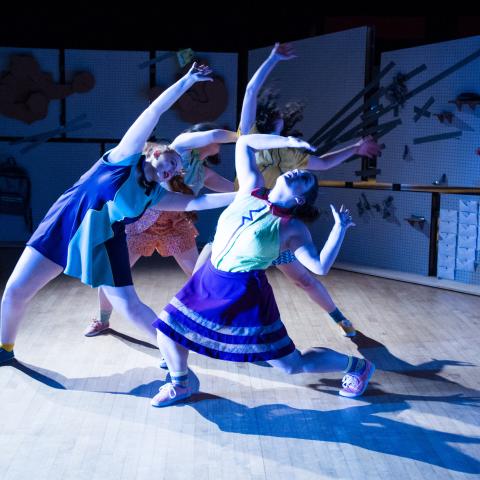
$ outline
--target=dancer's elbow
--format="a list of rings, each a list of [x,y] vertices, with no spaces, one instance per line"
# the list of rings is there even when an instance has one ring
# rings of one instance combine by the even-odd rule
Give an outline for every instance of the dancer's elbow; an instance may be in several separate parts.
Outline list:
[[[325,265],[324,265],[320,262],[318,262],[312,270],[315,274],[323,276],[328,274],[328,273],[330,269]]]

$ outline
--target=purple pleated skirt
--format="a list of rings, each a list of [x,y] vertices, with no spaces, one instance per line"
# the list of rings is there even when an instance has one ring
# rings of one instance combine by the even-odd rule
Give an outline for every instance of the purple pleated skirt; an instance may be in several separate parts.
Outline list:
[[[216,269],[209,260],[189,279],[185,285],[172,299],[152,325],[176,342],[193,351],[214,358],[231,361],[242,362],[266,361],[283,357],[293,352],[295,347],[282,322],[272,289],[263,270],[256,270],[248,272],[227,272]]]

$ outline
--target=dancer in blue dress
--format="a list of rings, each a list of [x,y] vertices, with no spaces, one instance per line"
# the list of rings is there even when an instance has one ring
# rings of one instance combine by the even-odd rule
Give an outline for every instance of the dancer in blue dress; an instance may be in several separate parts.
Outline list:
[[[8,362],[14,358],[13,348],[18,329],[28,303],[39,290],[62,272],[79,279],[84,283],[93,287],[103,285],[105,293],[114,308],[153,337],[154,329],[150,326],[157,317],[151,309],[140,301],[133,286],[125,234],[125,224],[137,220],[151,204],[159,204],[162,210],[178,211],[187,210],[199,210],[224,206],[233,201],[234,193],[209,194],[196,197],[165,191],[159,183],[169,180],[181,167],[180,154],[167,145],[159,145],[151,150],[149,156],[142,155],[143,147],[162,115],[197,81],[210,81],[210,68],[203,66],[198,67],[194,64],[187,74],[161,94],[135,121],[115,148],[109,151],[69,189],[52,206],[30,239],[7,283],[2,300],[0,363]]]

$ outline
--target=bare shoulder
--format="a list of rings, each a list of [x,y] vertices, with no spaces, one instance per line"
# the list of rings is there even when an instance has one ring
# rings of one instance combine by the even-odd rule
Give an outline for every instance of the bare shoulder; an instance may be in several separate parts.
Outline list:
[[[281,230],[281,240],[284,245],[288,245],[294,238],[299,239],[309,239],[310,235],[309,231],[305,223],[298,219],[294,218],[282,218],[281,223],[280,232]]]
[[[301,233],[309,229],[306,227],[305,223],[300,220],[299,219],[290,217],[291,218],[282,218],[282,230],[292,233],[292,234],[297,233]]]

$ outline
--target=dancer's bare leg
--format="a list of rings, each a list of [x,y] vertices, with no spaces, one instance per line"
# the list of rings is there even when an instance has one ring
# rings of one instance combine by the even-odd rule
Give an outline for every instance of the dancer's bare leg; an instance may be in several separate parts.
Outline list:
[[[84,332],[84,336],[91,337],[96,336],[109,328],[109,322],[113,309],[112,305],[105,294],[103,288],[105,287],[100,287],[97,289],[98,293],[98,300],[99,310],[97,316],[93,318]],[[134,266],[141,256],[139,253],[135,253],[129,252],[130,265],[131,269]]]
[[[1,310],[1,343],[6,346],[14,344],[20,324],[24,316],[29,301],[35,296],[38,291],[63,271],[63,267],[55,263],[47,258],[32,247],[27,246],[23,252],[14,269],[6,285],[2,299]]]
[[[188,385],[188,358],[189,350],[171,339],[157,329],[157,339],[159,348],[162,352],[165,360],[168,367],[171,383],[167,383],[161,387],[158,393],[151,399],[151,405],[157,407],[163,407],[187,398],[192,394]]]
[[[150,339],[156,340],[156,330],[151,324],[158,318],[154,311],[140,300],[133,285],[121,287],[103,286],[103,290],[108,300],[114,309],[132,323],[138,327],[148,335]]]
[[[294,262],[280,264],[276,265],[279,270],[297,286],[304,290],[313,302],[320,306],[323,310],[327,312],[340,328],[344,335],[350,337],[355,335],[356,331],[351,323],[342,313],[336,305],[322,282],[297,260],[292,261]]]
[[[178,264],[184,272],[188,277],[192,276],[197,261],[199,256],[198,248],[195,246],[188,250],[175,255],[174,257]]]

